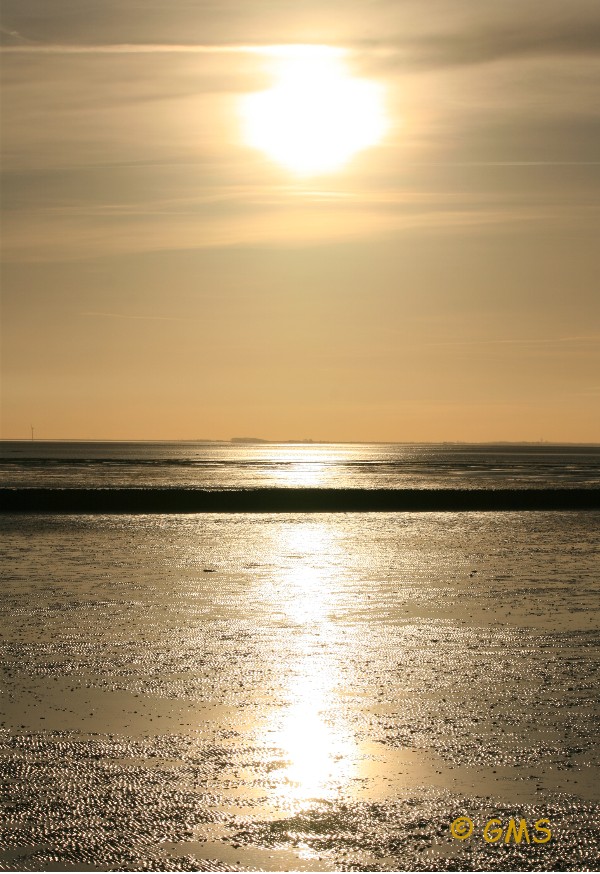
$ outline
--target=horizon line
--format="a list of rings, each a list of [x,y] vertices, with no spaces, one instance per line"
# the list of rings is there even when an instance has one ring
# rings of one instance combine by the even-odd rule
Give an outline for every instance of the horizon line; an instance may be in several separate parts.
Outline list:
[[[0,437],[0,443],[24,443],[29,445],[33,443],[223,443],[236,446],[246,446],[287,444],[306,445],[458,445],[474,446],[507,445],[515,446],[522,445],[549,446],[581,446],[600,447],[600,441],[572,440],[510,440],[504,439],[474,440],[325,440],[305,438],[301,439],[296,438],[276,439],[254,437],[249,438],[92,438],[65,437],[55,438],[9,437]]]

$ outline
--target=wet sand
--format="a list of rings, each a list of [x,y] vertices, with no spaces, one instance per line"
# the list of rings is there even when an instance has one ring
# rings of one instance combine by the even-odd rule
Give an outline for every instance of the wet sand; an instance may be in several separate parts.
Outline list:
[[[11,870],[457,870],[595,870],[600,856],[597,721],[599,562],[599,513],[502,513],[168,516],[2,516],[3,642],[0,750],[5,825],[0,844],[1,867]],[[549,819],[553,838],[547,843],[486,843],[481,832],[490,818],[526,820],[531,834],[538,819]],[[475,830],[467,840],[453,839],[449,826],[458,816],[470,816]]]

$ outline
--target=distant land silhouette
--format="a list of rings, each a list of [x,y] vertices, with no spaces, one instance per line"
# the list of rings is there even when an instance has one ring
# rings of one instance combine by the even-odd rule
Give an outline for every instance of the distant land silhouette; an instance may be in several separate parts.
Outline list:
[[[256,437],[236,437],[231,438],[230,442],[236,444],[258,444],[279,443],[302,444],[311,444],[316,442],[310,438],[298,439],[290,439],[279,441],[280,440],[275,441]]]

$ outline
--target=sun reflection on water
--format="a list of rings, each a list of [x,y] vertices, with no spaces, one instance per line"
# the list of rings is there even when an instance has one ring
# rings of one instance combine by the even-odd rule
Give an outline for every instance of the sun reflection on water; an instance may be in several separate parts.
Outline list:
[[[279,787],[286,798],[295,802],[333,798],[354,775],[357,750],[354,739],[344,724],[340,724],[340,716],[336,706],[337,700],[335,689],[336,675],[332,670],[328,673],[320,672],[318,676],[308,675],[294,683],[293,698],[287,708],[281,724],[271,735],[271,740],[281,752],[286,762]],[[327,665],[320,665],[321,672]]]
[[[278,449],[271,459],[273,466],[272,473],[275,485],[298,487],[318,487],[326,485],[331,464],[330,451],[311,447],[285,447]]]
[[[339,636],[343,631],[336,614],[336,605],[339,599],[338,583],[334,572],[336,556],[341,548],[330,525],[301,522],[293,525],[284,525],[278,528],[278,549],[286,559],[280,585],[271,589],[269,595],[275,612],[286,615],[294,630],[295,656],[287,683],[287,705],[271,721],[266,730],[269,745],[276,748],[285,764],[278,774],[277,793],[286,800],[297,804],[319,799],[330,799],[339,794],[355,775],[358,750],[354,735],[346,721],[340,707],[343,680],[340,663]],[[332,562],[330,566],[324,562],[324,555]]]

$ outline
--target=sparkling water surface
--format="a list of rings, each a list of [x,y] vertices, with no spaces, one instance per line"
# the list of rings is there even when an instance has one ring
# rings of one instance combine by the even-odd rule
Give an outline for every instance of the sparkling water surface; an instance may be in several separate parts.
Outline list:
[[[105,516],[1,516],[3,588],[1,755],[4,819],[0,859],[5,868],[23,870],[229,870],[234,869],[297,870],[594,869],[598,859],[598,698],[599,512],[451,513]],[[552,841],[486,844],[481,830],[491,817],[551,821]],[[474,834],[464,842],[451,837],[450,823],[465,814],[474,820]]]
[[[3,441],[0,445],[0,486],[36,486],[55,487],[133,486],[222,488],[275,487],[406,488],[472,488],[600,487],[600,446],[595,446],[430,444],[423,445],[381,444],[301,444],[161,443],[93,443],[26,441]]]

